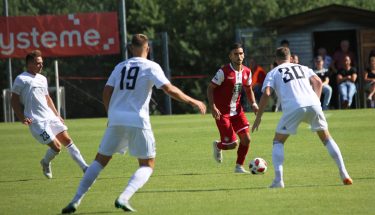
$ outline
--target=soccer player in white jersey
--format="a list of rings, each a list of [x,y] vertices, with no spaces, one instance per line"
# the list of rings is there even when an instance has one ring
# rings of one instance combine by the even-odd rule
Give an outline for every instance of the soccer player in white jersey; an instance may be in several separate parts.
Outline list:
[[[320,139],[325,146],[331,156],[335,161],[339,170],[340,175],[344,185],[351,185],[353,182],[346,169],[344,163],[339,147],[331,136],[328,130],[328,125],[320,104],[320,97],[322,89],[322,83],[320,79],[310,68],[298,64],[290,63],[290,49],[285,47],[281,47],[276,50],[276,62],[279,65],[268,73],[262,87],[263,94],[259,103],[259,109],[251,131],[253,132],[258,129],[260,124],[262,115],[273,90],[274,90],[280,99],[283,110],[283,114],[277,126],[275,135],[273,141],[272,160],[274,165],[275,177],[270,187],[273,188],[284,188],[283,173],[284,149],[284,144],[289,136],[296,133],[298,125],[302,122],[310,124],[312,132],[317,132]]]
[[[147,182],[153,171],[156,152],[155,151],[155,141],[149,118],[149,103],[153,85],[162,90],[168,95],[177,100],[191,105],[198,108],[203,115],[206,110],[205,104],[188,96],[172,84],[165,76],[160,66],[156,63],[147,59],[147,55],[149,51],[148,40],[147,36],[140,34],[135,34],[132,39],[130,50],[134,57],[120,63],[114,69],[107,82],[103,92],[103,102],[108,114],[108,125],[95,159],[86,171],[75,195],[71,202],[62,210],[62,214],[75,212],[85,194],[94,182],[102,170],[108,163],[114,153],[125,153],[128,149],[131,156],[138,157],[139,167],[130,179],[127,186],[123,192],[115,201],[115,207],[123,209],[125,211],[136,211],[130,206],[129,201],[133,194]]]
[[[87,170],[87,165],[79,150],[73,142],[68,133],[67,128],[62,118],[60,117],[48,92],[48,87],[47,80],[41,73],[43,66],[43,60],[41,52],[38,49],[27,54],[26,61],[27,70],[16,77],[13,85],[12,92],[11,104],[18,119],[24,124],[28,126],[34,138],[42,144],[44,144],[50,147],[47,151],[44,157],[40,162],[43,170],[43,174],[49,179],[52,178],[51,161],[61,152],[61,144],[65,146],[73,160],[78,164],[83,171]]]

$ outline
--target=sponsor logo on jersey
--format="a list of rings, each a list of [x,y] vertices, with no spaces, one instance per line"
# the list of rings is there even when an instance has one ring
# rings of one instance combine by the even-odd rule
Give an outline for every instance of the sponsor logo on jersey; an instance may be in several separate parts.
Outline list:
[[[243,76],[245,80],[248,78],[247,74],[243,74],[245,75]]]

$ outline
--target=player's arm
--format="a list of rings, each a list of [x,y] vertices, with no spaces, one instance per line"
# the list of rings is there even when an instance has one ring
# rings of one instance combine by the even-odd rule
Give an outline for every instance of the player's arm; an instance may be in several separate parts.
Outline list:
[[[189,104],[194,107],[197,107],[202,115],[206,113],[206,106],[203,102],[192,98],[184,93],[178,88],[170,83],[166,83],[168,84],[164,84],[161,88],[165,93],[174,99],[178,101],[183,102]]]
[[[49,95],[46,95],[47,104],[48,106],[53,112],[58,118],[59,116],[60,121],[64,123],[64,121],[59,114],[56,108],[52,99]]]
[[[272,88],[268,86],[267,86],[264,91],[261,97],[259,104],[259,109],[256,115],[256,119],[255,119],[253,124],[252,127],[252,132],[255,132],[253,131],[258,130],[258,128],[261,122],[261,119],[266,107],[267,107],[269,98],[271,97],[272,92]]]
[[[32,120],[28,118],[25,117],[22,106],[20,100],[20,96],[18,94],[14,93],[12,93],[11,100],[11,105],[17,117],[23,124],[28,125],[32,123]]]
[[[316,75],[312,75],[309,79],[312,87],[315,93],[317,94],[318,98],[322,97],[321,96],[322,90],[322,83],[320,78]]]
[[[218,86],[212,83],[209,83],[207,90],[207,96],[209,105],[209,109],[211,109],[211,113],[214,118],[218,120],[219,118],[220,120],[221,113],[217,107],[216,106],[214,102],[214,98],[213,93],[214,95],[214,89]]]
[[[59,116],[58,112],[51,97],[48,95],[44,96],[46,97],[48,107],[53,111],[56,116]]]
[[[257,111],[258,113],[259,108],[256,102],[253,90],[251,86],[244,86],[244,88],[247,98],[251,105],[252,109],[256,115]]]
[[[108,110],[110,101],[114,88],[112,86],[106,85],[105,86],[103,92],[102,98],[105,109],[108,114]]]

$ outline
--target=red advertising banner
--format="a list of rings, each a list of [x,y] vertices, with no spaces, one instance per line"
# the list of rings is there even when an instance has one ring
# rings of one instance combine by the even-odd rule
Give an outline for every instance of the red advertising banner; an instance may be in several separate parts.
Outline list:
[[[0,17],[0,58],[24,58],[29,51],[36,49],[41,50],[44,57],[62,57],[84,55],[95,55],[118,54],[120,51],[118,27],[117,16],[117,12],[107,12],[103,13],[84,13],[53,16],[54,15],[35,16]]]

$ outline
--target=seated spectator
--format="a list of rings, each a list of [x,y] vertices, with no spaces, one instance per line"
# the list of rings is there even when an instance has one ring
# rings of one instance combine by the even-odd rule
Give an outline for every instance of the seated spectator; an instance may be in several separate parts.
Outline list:
[[[375,107],[375,56],[371,56],[370,59],[370,66],[366,71],[364,74],[365,88],[365,89],[368,93],[367,102],[368,102],[370,107],[373,108]]]
[[[332,56],[331,58],[328,54],[327,56],[327,51],[324,47],[320,47],[318,50],[318,56],[321,56],[323,59],[323,68],[328,69],[330,69],[332,65],[333,61]]]
[[[345,57],[348,56],[349,56],[353,66],[355,66],[355,57],[354,53],[349,50],[350,46],[350,44],[348,40],[342,40],[340,43],[340,49],[336,51],[335,52],[333,56],[333,65],[335,70],[337,71],[343,69],[345,66]]]
[[[323,110],[328,110],[329,108],[329,104],[331,99],[332,93],[332,88],[329,84],[329,71],[328,69],[323,67],[324,63],[323,57],[322,56],[318,56],[315,58],[314,65],[315,63],[315,68],[314,72],[318,75],[321,80],[323,84],[322,91],[323,98],[322,107]]]
[[[266,76],[266,73],[263,68],[256,63],[255,59],[251,58],[250,57],[249,66],[250,67],[252,74],[252,86],[253,90],[257,103],[259,103],[260,99],[261,95],[262,97],[262,93],[261,89],[263,84],[263,82]]]
[[[356,93],[356,87],[355,83],[357,78],[357,73],[356,68],[351,66],[351,59],[349,55],[344,56],[344,67],[337,72],[337,83],[341,101],[342,102],[341,106],[344,110],[345,109],[350,107],[352,103],[354,94]]]
[[[291,58],[290,62],[292,63],[299,64],[299,59],[298,55],[295,54],[291,54]]]

